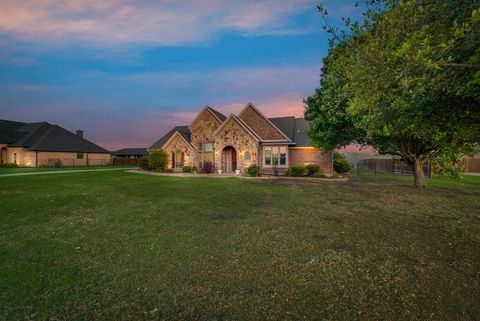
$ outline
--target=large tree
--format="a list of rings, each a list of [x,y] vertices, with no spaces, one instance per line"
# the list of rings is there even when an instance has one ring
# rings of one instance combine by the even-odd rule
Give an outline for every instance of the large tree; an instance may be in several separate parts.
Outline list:
[[[382,0],[367,1],[363,21],[352,24],[345,18],[345,28],[340,30],[325,26],[331,36],[329,54],[324,58],[320,86],[312,96],[307,98],[306,118],[311,121],[310,136],[315,144],[328,150],[354,142],[373,145],[381,153],[399,156],[413,165],[415,186],[426,187],[422,164],[428,159],[449,153],[466,152],[479,141],[480,133],[480,18],[479,1],[415,0],[396,1]],[[321,5],[319,9],[323,16],[328,14]]]

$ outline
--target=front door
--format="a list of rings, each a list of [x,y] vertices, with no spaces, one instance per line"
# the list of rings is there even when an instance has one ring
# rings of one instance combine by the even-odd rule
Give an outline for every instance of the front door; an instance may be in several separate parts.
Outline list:
[[[228,172],[233,172],[237,167],[237,162],[236,151],[233,147],[229,146],[223,149],[222,154],[222,167],[223,171]]]
[[[183,167],[184,161],[184,152],[178,151],[174,152],[172,152],[172,167],[175,168],[179,168]]]
[[[0,161],[3,165],[3,163],[7,163],[7,148],[3,147],[4,148],[1,148]]]

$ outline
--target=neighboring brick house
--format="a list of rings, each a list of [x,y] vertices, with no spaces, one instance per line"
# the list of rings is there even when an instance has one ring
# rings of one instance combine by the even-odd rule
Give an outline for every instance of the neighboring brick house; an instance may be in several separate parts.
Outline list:
[[[83,131],[79,130],[75,134],[57,125],[53,125],[47,122],[27,123],[4,120],[0,120],[0,161],[2,164],[9,163],[14,163],[20,166],[30,167],[43,166],[74,166],[97,165],[104,165],[110,163],[110,152],[95,144],[83,138]]]
[[[283,175],[289,167],[295,165],[318,164],[322,173],[326,175],[333,175],[332,152],[324,153],[319,149],[310,146],[306,132],[309,124],[304,118],[286,117],[268,118],[253,105],[248,103],[238,116],[232,114],[227,117],[207,105],[188,126],[178,126],[172,129],[149,148],[150,150],[161,149],[165,150],[169,156],[169,168],[178,170],[187,165],[196,165],[200,170],[210,168],[230,173],[236,169],[244,170],[249,166],[255,164],[259,166],[263,175]]]

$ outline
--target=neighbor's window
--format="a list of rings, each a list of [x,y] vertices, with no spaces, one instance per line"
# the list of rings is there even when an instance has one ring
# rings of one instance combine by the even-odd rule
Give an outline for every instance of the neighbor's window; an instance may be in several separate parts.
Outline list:
[[[83,159],[84,158],[84,154],[82,153],[77,153],[77,159]]]
[[[251,159],[251,155],[249,151],[246,151],[244,154],[244,159],[245,161],[249,161]]]
[[[267,166],[286,166],[287,162],[287,147],[285,146],[267,146],[269,147],[264,147],[264,165]]]
[[[17,162],[17,154],[15,153],[13,153],[12,156],[13,163],[16,164]]]

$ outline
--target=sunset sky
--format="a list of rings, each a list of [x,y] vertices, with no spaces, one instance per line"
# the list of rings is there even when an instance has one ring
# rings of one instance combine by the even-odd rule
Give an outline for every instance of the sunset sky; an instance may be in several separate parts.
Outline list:
[[[42,121],[58,124],[72,131],[78,128],[84,129],[86,138],[108,149],[127,147],[148,147],[173,126],[188,124],[204,105],[214,107],[225,114],[236,113],[248,102],[252,102],[269,116],[303,115],[303,98],[311,94],[318,85],[321,61],[327,50],[327,36],[321,28],[322,20],[316,9],[317,1],[208,1],[122,1],[108,0],[60,1],[48,0],[18,1],[0,0],[0,118],[27,122]],[[332,25],[338,24],[342,15],[353,17],[359,13],[351,1],[326,1]]]

